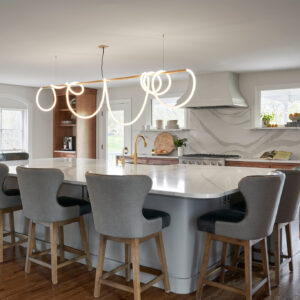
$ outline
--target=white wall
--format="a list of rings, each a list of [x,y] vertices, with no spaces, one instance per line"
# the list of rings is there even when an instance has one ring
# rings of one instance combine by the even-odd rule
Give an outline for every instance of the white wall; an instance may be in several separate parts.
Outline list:
[[[39,158],[52,157],[53,143],[52,116],[52,112],[43,112],[38,109],[35,103],[35,97],[37,90],[37,88],[28,87],[12,85],[0,84],[0,107],[8,107],[10,101],[13,107],[27,107],[29,114],[29,130],[28,135],[29,145],[29,153],[31,158]],[[41,94],[41,104],[46,105],[52,102],[52,97],[50,93],[46,91],[46,92]]]
[[[285,150],[293,152],[292,158],[296,159],[300,159],[300,131],[286,130],[271,130],[267,131],[259,130],[250,130],[253,126],[253,115],[256,92],[256,88],[260,86],[273,85],[281,85],[299,83],[300,87],[300,69],[297,70],[247,73],[240,74],[240,89],[249,104],[249,108],[245,109],[193,109],[189,110],[189,122],[188,126],[192,129],[187,133],[179,133],[178,136],[187,136],[189,145],[186,150],[187,153],[205,152],[208,153],[236,153],[246,157],[258,157],[263,151],[275,149]],[[142,104],[144,97],[144,93],[137,83],[133,85],[121,87],[109,88],[110,100],[132,99],[132,119],[137,114]],[[148,141],[148,146],[145,150],[141,141],[139,144],[139,153],[151,153],[155,137],[157,133],[148,133],[144,133]],[[132,139],[141,132],[141,128],[147,121],[145,112],[139,121],[132,126]],[[183,93],[186,87],[185,83],[179,81],[173,84],[172,94]]]

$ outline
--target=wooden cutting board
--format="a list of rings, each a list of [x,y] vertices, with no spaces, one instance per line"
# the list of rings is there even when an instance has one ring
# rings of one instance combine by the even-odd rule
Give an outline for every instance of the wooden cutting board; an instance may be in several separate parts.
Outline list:
[[[174,140],[173,136],[169,133],[167,132],[166,132],[159,133],[154,142],[154,145],[156,154],[168,154],[172,152],[175,149]]]

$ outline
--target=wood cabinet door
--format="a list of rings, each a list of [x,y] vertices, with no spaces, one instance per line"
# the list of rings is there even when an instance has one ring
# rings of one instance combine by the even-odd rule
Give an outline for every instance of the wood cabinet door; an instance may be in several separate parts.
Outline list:
[[[89,119],[85,119],[77,118],[76,150],[78,158],[96,158],[96,116]],[[95,112],[96,108],[96,95],[97,91],[92,89],[85,89],[84,94],[80,96],[76,96],[76,110],[78,114],[83,115],[90,115]]]
[[[271,164],[267,162],[256,162],[238,161],[226,161],[226,166],[246,167],[263,168],[271,168]]]
[[[299,164],[285,163],[273,163],[272,161],[271,166],[271,168],[280,169],[293,169],[295,166],[299,166]]]

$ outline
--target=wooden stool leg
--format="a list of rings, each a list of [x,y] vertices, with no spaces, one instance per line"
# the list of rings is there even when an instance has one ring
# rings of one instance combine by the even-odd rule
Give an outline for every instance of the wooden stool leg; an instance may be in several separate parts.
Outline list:
[[[155,238],[160,262],[160,268],[164,275],[164,284],[165,292],[168,293],[170,292],[170,287],[168,273],[166,259],[163,241],[162,234],[161,230]]]
[[[13,212],[9,212],[9,222],[10,226],[11,238],[11,243],[15,243],[15,233],[14,218],[14,212],[12,211]]]
[[[100,241],[98,253],[98,259],[96,272],[94,290],[94,297],[98,298],[100,295],[100,290],[101,286],[100,281],[100,277],[101,277],[103,273],[103,269],[105,254],[106,247],[107,241],[105,237],[104,239],[104,236],[100,234]]]
[[[134,300],[141,300],[141,293],[140,278],[139,251],[139,240],[137,239],[133,239],[131,245],[132,260],[133,268],[133,278],[134,296]]]
[[[3,242],[4,221],[4,216],[2,212],[0,212],[0,263],[2,263],[4,259],[3,258],[3,248],[4,244],[3,246],[4,240]]]
[[[131,263],[130,254],[131,256],[130,251],[130,245],[125,243],[125,258],[126,268],[125,273],[126,271],[126,280],[127,282],[130,281],[131,277],[131,269],[130,267]]]
[[[241,249],[241,245],[235,245],[235,247],[233,259],[232,266],[236,267],[238,264],[238,259],[240,255]]]
[[[52,282],[53,284],[57,284],[58,280],[57,275],[57,223],[55,222],[50,224],[50,231],[51,249],[51,268]]]
[[[278,224],[276,224],[275,223],[273,232],[274,234],[274,250],[275,268],[275,284],[278,285],[280,284],[280,253],[281,249],[280,236],[280,228]]]
[[[265,284],[265,292],[267,296],[270,296],[271,294],[270,278],[269,267],[268,255],[267,240],[265,237],[260,243],[261,247],[261,249],[262,263],[264,276],[267,277],[267,281]]]
[[[26,273],[30,273],[31,266],[31,262],[29,259],[32,255],[33,249],[35,242],[35,228],[36,224],[31,220],[29,220],[28,238],[28,243],[27,250],[25,267],[25,271]]]
[[[291,260],[290,260],[289,264],[289,268],[290,272],[293,272],[293,254],[292,247],[291,230],[291,223],[288,223],[285,227],[286,234],[287,244],[288,255]]]
[[[60,260],[62,263],[65,259],[64,254],[64,231],[63,226],[59,226],[58,230],[59,232],[59,245],[60,251],[59,249],[60,256]]]
[[[221,272],[219,280],[222,284],[224,281],[225,273],[225,269],[224,267],[226,263],[227,248],[227,244],[228,243],[224,242],[222,244],[222,249],[221,266]]]
[[[86,257],[86,263],[88,267],[88,271],[90,271],[92,270],[92,266],[90,254],[89,249],[87,236],[86,232],[86,228],[84,218],[83,216],[80,216],[79,221],[80,230],[82,242],[85,251]]]
[[[250,245],[250,241],[245,241],[244,244],[244,252],[245,270],[245,278],[246,296],[246,300],[248,300],[252,299],[252,252],[251,250],[252,246]]]
[[[211,234],[209,233],[207,233],[206,239],[204,252],[202,260],[202,264],[198,283],[198,287],[196,297],[197,300],[200,300],[202,296],[203,289],[203,285],[205,277],[207,267],[209,259],[210,248],[211,244]]]
[[[29,239],[30,225],[30,219],[29,219],[25,217],[25,233],[27,228],[28,235],[28,239]],[[34,244],[33,249],[36,251],[37,250],[36,241],[34,238]]]

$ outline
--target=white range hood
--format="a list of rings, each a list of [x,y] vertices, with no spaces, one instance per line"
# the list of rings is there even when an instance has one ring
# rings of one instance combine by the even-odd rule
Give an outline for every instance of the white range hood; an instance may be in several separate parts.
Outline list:
[[[197,83],[196,88],[194,95],[188,104],[183,107],[194,108],[237,107],[248,107],[247,103],[241,94],[239,90],[238,78],[238,74],[230,72],[218,72],[214,73],[202,74],[196,76]],[[192,88],[191,79],[186,93],[176,102],[179,104],[188,96]]]

